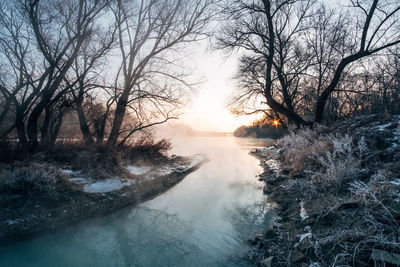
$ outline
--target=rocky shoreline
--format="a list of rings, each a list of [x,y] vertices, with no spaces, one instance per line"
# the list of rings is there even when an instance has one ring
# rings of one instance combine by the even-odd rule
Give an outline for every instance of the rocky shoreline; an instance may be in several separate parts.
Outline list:
[[[280,146],[272,146],[252,152],[260,161],[265,171],[258,178],[265,183],[264,192],[274,204],[276,216],[267,230],[250,241],[253,248],[250,256],[257,266],[396,266],[400,265],[399,231],[400,211],[399,198],[400,188],[399,143],[400,116],[394,116],[389,119],[383,120],[370,115],[332,128],[338,133],[342,132],[354,144],[365,138],[369,151],[360,157],[358,169],[351,173],[346,173],[345,179],[338,181],[320,181],[312,177],[311,172],[299,171],[295,172],[285,164],[285,150]],[[322,136],[332,131],[324,129]],[[350,131],[351,137],[347,136]]]
[[[127,169],[132,171],[130,177],[121,178],[117,177],[110,179],[93,181],[89,179],[78,177],[79,172],[74,172],[70,170],[63,170],[67,178],[57,184],[56,195],[50,195],[36,193],[18,194],[1,194],[0,199],[0,205],[2,209],[0,216],[0,245],[5,245],[33,238],[46,233],[50,233],[87,219],[113,212],[127,206],[133,206],[158,196],[182,181],[187,175],[196,170],[206,161],[205,157],[194,156],[196,157],[175,157],[162,165],[153,167],[132,167]]]
[[[258,158],[259,158],[264,169],[263,173],[259,175],[259,180],[266,183],[262,192],[268,196],[270,202],[272,202],[276,212],[271,224],[267,231],[261,235],[257,236],[251,243],[254,248],[251,256],[258,266],[278,266],[276,265],[286,266],[290,265],[295,266],[303,266],[295,263],[299,261],[305,260],[306,246],[306,242],[299,243],[300,240],[303,241],[307,238],[310,222],[304,220],[308,215],[303,211],[299,200],[301,196],[294,191],[286,188],[285,183],[288,179],[289,170],[282,168],[279,158],[279,148],[270,146],[272,147],[257,150],[251,153]]]

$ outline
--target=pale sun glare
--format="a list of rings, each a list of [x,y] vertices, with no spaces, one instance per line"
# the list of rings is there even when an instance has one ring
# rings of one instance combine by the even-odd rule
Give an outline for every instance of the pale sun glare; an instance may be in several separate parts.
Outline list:
[[[189,125],[194,129],[203,131],[232,132],[238,127],[242,125],[247,125],[257,118],[257,116],[238,116],[231,114],[227,105],[229,98],[235,88],[235,83],[232,78],[235,73],[238,59],[233,54],[229,58],[220,51],[207,51],[206,44],[202,43],[190,57],[191,63],[196,72],[196,76],[201,77],[203,82],[197,86],[197,91],[193,96],[191,101],[184,110],[179,122]]]

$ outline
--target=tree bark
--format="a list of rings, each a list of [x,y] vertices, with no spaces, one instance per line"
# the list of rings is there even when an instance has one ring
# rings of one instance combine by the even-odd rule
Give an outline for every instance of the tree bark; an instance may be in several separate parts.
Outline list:
[[[117,103],[117,107],[116,108],[114,117],[111,131],[106,144],[109,146],[115,146],[117,142],[120,132],[121,127],[124,117],[129,96],[131,89],[130,87],[126,87]]]
[[[43,98],[38,104],[32,111],[29,117],[27,125],[27,133],[30,145],[34,148],[35,147],[39,144],[38,139],[38,121],[41,114],[45,107],[45,102]]]
[[[24,121],[23,120],[24,116],[23,111],[19,110],[16,111],[16,116],[15,125],[16,127],[19,140],[19,143],[24,146],[25,145],[27,144],[27,139],[26,134]]]
[[[47,106],[45,109],[45,114],[42,126],[40,130],[41,132],[41,143],[42,145],[48,143],[49,143],[50,140],[48,138],[50,121],[51,119],[51,112],[50,107]]]
[[[104,114],[100,124],[98,128],[97,130],[96,128],[96,144],[103,144],[104,140],[106,124],[107,124],[107,120],[109,112],[109,107],[107,107],[105,114]]]
[[[76,103],[76,108],[78,116],[79,123],[81,132],[82,132],[83,139],[86,144],[93,144],[94,142],[90,130],[88,126],[86,117],[82,105],[83,100],[81,97]]]
[[[58,135],[62,125],[63,121],[63,120],[65,113],[66,112],[62,111],[61,112],[56,120],[55,125],[51,125],[53,126],[49,128],[52,130],[48,133],[50,134],[49,139],[49,145],[53,147],[55,144],[57,140]]]

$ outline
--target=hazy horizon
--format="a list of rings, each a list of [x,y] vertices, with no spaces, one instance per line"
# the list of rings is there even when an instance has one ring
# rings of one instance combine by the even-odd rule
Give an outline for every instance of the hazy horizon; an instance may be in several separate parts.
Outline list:
[[[230,133],[240,126],[249,124],[259,116],[237,116],[231,113],[227,106],[230,96],[235,92],[235,82],[233,78],[237,68],[238,62],[238,56],[234,54],[226,55],[223,51],[213,48],[212,40],[203,40],[202,42],[193,45],[192,52],[187,60],[193,69],[193,77],[203,81],[196,88],[196,90],[191,97],[191,102],[184,107],[183,113],[177,121],[191,126],[194,130],[203,131],[226,132]]]

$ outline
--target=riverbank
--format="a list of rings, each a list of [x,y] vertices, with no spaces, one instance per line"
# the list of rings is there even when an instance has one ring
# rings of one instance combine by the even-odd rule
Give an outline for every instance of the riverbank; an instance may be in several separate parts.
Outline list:
[[[0,173],[2,177],[0,185],[0,207],[2,211],[0,215],[0,246],[36,237],[45,233],[53,232],[86,219],[106,214],[131,205],[135,205],[153,198],[166,191],[181,181],[190,173],[198,169],[206,160],[202,154],[189,157],[168,156],[160,155],[150,155],[151,159],[135,156],[136,160],[120,159],[116,167],[102,172],[103,168],[107,169],[107,163],[82,162],[73,164],[52,160],[51,162],[44,160],[42,155],[36,157],[42,157],[42,159],[15,161],[0,164]],[[92,153],[93,161],[95,161],[96,154]],[[86,165],[90,168],[77,168]]]
[[[256,150],[253,154],[259,158],[264,169],[264,173],[260,175],[260,180],[265,181],[264,193],[268,195],[270,201],[276,204],[277,218],[264,233],[253,240],[254,250],[253,258],[259,266],[369,266],[373,264],[395,266],[400,264],[400,199],[400,166],[397,162],[400,158],[399,139],[400,131],[399,116],[383,118],[373,115],[358,118],[351,121],[346,121],[329,128],[319,128],[312,131],[303,130],[279,140],[278,146]]]

